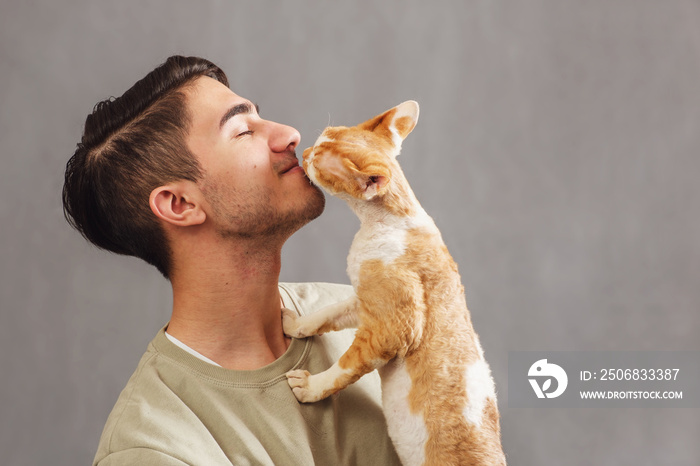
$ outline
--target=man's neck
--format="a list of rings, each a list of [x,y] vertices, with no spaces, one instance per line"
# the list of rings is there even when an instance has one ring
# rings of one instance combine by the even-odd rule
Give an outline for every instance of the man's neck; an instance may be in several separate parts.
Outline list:
[[[224,254],[207,251],[194,251],[185,257],[172,276],[173,298],[173,313],[167,332],[195,350],[226,368],[241,370],[257,369],[273,362],[285,352],[290,342],[283,334],[281,322],[281,301],[278,288],[281,249],[264,248],[264,252],[252,253],[250,248],[240,247]]]

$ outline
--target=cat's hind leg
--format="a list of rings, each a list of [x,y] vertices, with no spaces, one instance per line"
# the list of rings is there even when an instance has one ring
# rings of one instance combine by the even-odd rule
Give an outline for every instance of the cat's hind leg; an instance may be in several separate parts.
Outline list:
[[[314,335],[319,335],[331,331],[336,331],[348,328],[354,328],[358,326],[359,322],[357,310],[358,306],[357,298],[354,296],[348,299],[325,307],[318,311],[308,315],[300,316],[294,311],[287,309],[283,309],[282,313],[283,329],[285,334],[291,337],[298,338],[303,338]]]

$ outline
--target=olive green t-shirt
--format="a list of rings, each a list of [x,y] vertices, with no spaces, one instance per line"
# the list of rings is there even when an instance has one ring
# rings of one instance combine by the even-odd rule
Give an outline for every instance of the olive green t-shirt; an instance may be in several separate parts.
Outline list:
[[[286,353],[273,363],[258,370],[238,371],[221,368],[201,360],[172,343],[162,329],[149,345],[137,368],[119,397],[106,423],[94,461],[94,465],[269,465],[398,465],[399,461],[389,438],[381,408],[380,383],[376,372],[368,375],[346,389],[327,399],[311,404],[298,404],[284,376],[290,369],[303,368],[315,374],[330,367],[351,344],[353,333],[349,330],[292,341]],[[349,286],[315,283],[279,284],[284,306],[303,314],[314,312],[324,306],[348,298],[352,290]]]

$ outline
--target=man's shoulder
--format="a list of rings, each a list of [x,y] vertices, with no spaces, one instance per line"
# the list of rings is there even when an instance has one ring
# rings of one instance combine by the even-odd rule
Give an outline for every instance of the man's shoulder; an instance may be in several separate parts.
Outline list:
[[[161,329],[152,341],[133,374],[119,396],[107,419],[94,460],[94,464],[148,464],[169,465],[196,464],[191,460],[198,459],[203,464],[226,464],[226,456],[212,434],[212,429],[222,429],[222,424],[217,424],[218,415],[205,420],[200,412],[214,412],[194,405],[192,399],[216,399],[218,383],[209,379],[186,362],[190,356],[183,352],[183,358],[174,358],[162,351],[164,345],[172,345],[171,352],[182,351],[169,342]]]
[[[290,304],[303,314],[311,313],[323,307],[349,298],[355,293],[351,285],[320,282],[310,282],[296,283],[280,282],[279,287],[283,294],[283,300],[288,308]]]

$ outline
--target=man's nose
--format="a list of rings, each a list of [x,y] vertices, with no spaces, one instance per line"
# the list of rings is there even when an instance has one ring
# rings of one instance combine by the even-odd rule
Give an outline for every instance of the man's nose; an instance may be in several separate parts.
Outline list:
[[[277,123],[269,122],[272,126],[270,136],[269,145],[272,151],[277,152],[294,151],[301,139],[300,133],[293,127]]]

